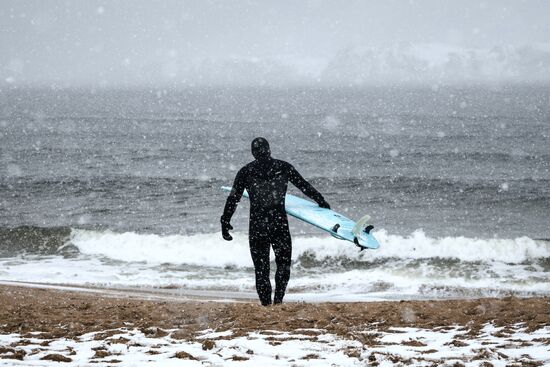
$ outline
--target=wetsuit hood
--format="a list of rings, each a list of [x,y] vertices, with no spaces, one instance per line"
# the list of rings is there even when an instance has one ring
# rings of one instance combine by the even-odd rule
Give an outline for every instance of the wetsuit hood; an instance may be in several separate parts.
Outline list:
[[[252,141],[251,146],[252,156],[253,154],[254,158],[258,160],[263,159],[270,158],[271,154],[270,147],[268,142],[265,138],[261,137],[257,137]]]

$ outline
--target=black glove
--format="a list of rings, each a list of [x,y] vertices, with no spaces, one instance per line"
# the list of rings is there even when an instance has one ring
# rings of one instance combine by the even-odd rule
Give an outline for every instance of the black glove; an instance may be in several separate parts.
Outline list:
[[[319,207],[329,209],[331,209],[330,205],[323,199],[322,201],[318,203]]]
[[[228,220],[225,220],[222,216],[221,221],[221,226],[222,236],[226,241],[230,241],[233,239],[231,235],[229,234],[229,230],[232,230],[233,228]]]

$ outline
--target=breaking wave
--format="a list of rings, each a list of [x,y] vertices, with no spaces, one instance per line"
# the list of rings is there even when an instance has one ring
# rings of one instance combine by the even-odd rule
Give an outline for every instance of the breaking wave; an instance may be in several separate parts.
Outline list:
[[[418,259],[425,258],[458,259],[464,261],[498,261],[508,263],[530,262],[537,259],[550,257],[550,243],[543,241],[535,241],[526,237],[511,239],[480,239],[461,237],[430,238],[419,230],[408,236],[391,235],[384,231],[378,231],[374,234],[381,243],[381,248],[375,251],[361,252],[352,244],[323,235],[316,237],[295,237],[293,241],[293,260],[297,261],[306,256],[312,256],[317,259],[344,258],[361,261],[370,261],[374,259],[393,258]],[[73,230],[70,241],[83,253],[101,255],[124,261],[143,261],[157,263],[183,263],[201,266],[250,266],[248,239],[244,234],[237,234],[232,242],[223,241],[219,234],[200,234],[188,236],[177,235],[161,236],[153,234],[137,234],[132,232],[122,233]]]
[[[295,236],[293,240],[293,276],[289,291],[296,294],[308,294],[326,300],[336,297],[356,301],[376,297],[400,299],[410,297],[438,298],[517,295],[526,296],[550,293],[547,277],[550,268],[550,241],[524,237],[513,239],[486,239],[459,237],[431,238],[420,229],[407,236],[394,235],[380,229],[374,233],[381,244],[381,249],[361,252],[351,243],[338,240],[323,234],[305,237]],[[168,287],[172,289],[197,289],[254,292],[254,278],[246,234],[236,233],[232,242],[223,241],[218,233],[187,235],[165,235],[64,228],[20,227],[12,229],[0,229],[0,279],[16,281],[134,287]]]
[[[8,257],[23,253],[47,255],[73,253],[77,253],[78,249],[71,245],[70,239],[72,230],[68,227],[51,227],[47,228],[28,226],[23,226],[14,228],[0,228],[0,257]]]
[[[234,241],[229,242],[223,241],[218,233],[187,235],[164,235],[129,232],[122,233],[79,229],[73,229],[66,227],[46,228],[32,227],[20,227],[12,229],[0,229],[0,255],[8,256],[20,253],[43,254],[57,254],[76,253],[99,256],[126,262],[144,262],[154,264],[185,264],[209,267],[250,267],[248,239],[245,234],[236,233]],[[426,235],[422,230],[418,230],[407,236],[389,234],[384,229],[373,233],[382,245],[379,250],[359,252],[353,244],[324,235],[305,237],[296,236],[293,240],[293,261],[307,267],[308,264],[327,265],[335,263],[352,263],[359,267],[361,263],[369,263],[391,259],[436,259],[457,260],[469,262],[500,262],[513,264],[538,262],[550,258],[550,241],[522,237],[513,239],[452,237],[433,238]]]

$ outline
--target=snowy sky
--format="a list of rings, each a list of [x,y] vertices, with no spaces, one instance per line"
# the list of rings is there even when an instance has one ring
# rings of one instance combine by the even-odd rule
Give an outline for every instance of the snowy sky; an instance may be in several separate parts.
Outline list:
[[[82,83],[127,84],[189,78],[189,65],[219,59],[284,60],[284,65],[277,65],[277,72],[285,65],[294,65],[303,72],[315,73],[323,67],[322,60],[330,60],[341,50],[360,47],[379,48],[412,44],[442,44],[468,48],[489,48],[498,45],[518,46],[550,42],[550,1],[541,0],[521,1],[430,1],[319,1],[191,1],[171,0],[159,1],[137,0],[105,1],[83,0],[59,1],[2,0],[0,12],[0,83],[7,82],[78,84]],[[213,63],[209,74],[223,74],[223,66]],[[233,76],[239,78],[239,72],[233,71]]]

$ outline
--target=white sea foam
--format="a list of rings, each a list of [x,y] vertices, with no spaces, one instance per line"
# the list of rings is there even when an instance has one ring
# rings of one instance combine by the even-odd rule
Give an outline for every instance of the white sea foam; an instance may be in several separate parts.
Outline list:
[[[108,231],[104,232],[74,230],[71,236],[71,241],[83,254],[102,255],[113,259],[130,262],[135,262],[185,264],[202,266],[221,267],[230,265],[243,267],[248,266],[250,256],[246,237],[239,235],[234,236],[235,240],[231,242],[224,241],[219,234],[202,234],[187,236],[177,235],[161,236],[154,234],[137,234],[132,232],[118,233]]]
[[[344,258],[360,261],[388,258],[410,259],[436,258],[469,261],[517,263],[550,257],[550,244],[525,237],[513,239],[482,239],[458,237],[433,238],[426,236],[420,229],[408,236],[391,235],[382,230],[374,234],[381,244],[380,250],[360,252],[353,244],[326,236],[312,237],[295,237],[293,241],[293,260],[298,260],[302,255],[307,254],[317,259],[332,258]],[[237,233],[231,242],[224,241],[219,234],[176,235],[162,236],[154,234],[119,233],[82,230],[73,230],[70,240],[82,254],[99,255],[120,261],[133,262],[185,264],[201,266],[216,267],[234,266],[239,267],[251,267],[247,236]]]
[[[432,238],[425,235],[423,231],[418,230],[406,237],[389,234],[385,231],[380,231],[374,234],[383,246],[379,251],[375,251],[373,256],[378,257],[416,258],[435,258],[458,259],[465,261],[497,261],[509,263],[519,263],[536,259],[550,257],[550,242],[536,241],[526,237],[521,237],[514,239],[483,239],[463,237],[454,237]]]
[[[288,300],[327,300],[360,301],[384,298],[414,298],[494,296],[511,294],[528,295],[550,295],[550,285],[545,264],[550,255],[550,245],[545,241],[535,241],[528,238],[508,239],[430,238],[421,231],[417,231],[408,236],[391,235],[384,231],[378,231],[374,234],[382,244],[379,250],[359,252],[353,244],[326,236],[294,238],[292,275],[288,290]],[[24,254],[14,257],[0,259],[0,278],[4,280],[30,282],[117,287],[166,287],[184,289],[255,293],[253,268],[246,235],[237,233],[232,242],[225,242],[218,234],[180,235],[163,236],[152,234],[123,233],[73,230],[70,241],[80,252],[79,256],[66,258],[60,255],[48,255]]]

